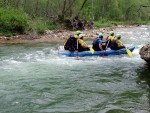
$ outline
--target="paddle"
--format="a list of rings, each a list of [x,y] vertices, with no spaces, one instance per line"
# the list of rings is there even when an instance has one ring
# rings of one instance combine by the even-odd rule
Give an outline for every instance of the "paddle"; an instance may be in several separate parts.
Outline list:
[[[91,46],[90,51],[93,55],[94,54],[94,50]]]
[[[126,51],[128,55],[128,56],[132,57],[132,53],[126,46],[125,49],[126,47]]]
[[[129,57],[132,57],[132,52],[125,46],[124,46]],[[121,43],[122,43],[122,42],[121,41]]]
[[[105,48],[104,52],[105,53],[101,56],[104,57],[104,55],[106,52],[106,50],[110,41],[109,39]]]
[[[77,52],[76,59],[79,60],[78,57],[78,38],[77,40]]]

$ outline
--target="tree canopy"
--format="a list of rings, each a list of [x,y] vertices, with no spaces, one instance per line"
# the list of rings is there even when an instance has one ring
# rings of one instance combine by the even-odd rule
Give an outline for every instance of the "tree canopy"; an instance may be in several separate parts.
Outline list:
[[[37,17],[54,18],[58,17],[65,18],[72,18],[76,16],[77,15],[81,17],[82,18],[86,19],[101,20],[101,19],[112,20],[150,20],[150,0],[0,0],[0,7],[7,8],[14,8],[21,9],[28,14],[33,17]]]
[[[71,24],[74,24],[74,19],[78,18],[90,22],[90,25],[93,25],[93,21],[95,22],[95,26],[96,26],[100,27],[99,23],[96,25],[96,22],[106,23],[111,21],[124,22],[140,21],[144,21],[148,22],[150,19],[150,0],[0,0],[0,27],[1,25],[0,31],[12,32],[15,31],[23,32],[28,30],[33,31],[35,30],[41,33],[47,29],[55,29],[58,25],[62,25],[62,23],[69,28]],[[56,25],[55,26],[56,23],[60,23]]]

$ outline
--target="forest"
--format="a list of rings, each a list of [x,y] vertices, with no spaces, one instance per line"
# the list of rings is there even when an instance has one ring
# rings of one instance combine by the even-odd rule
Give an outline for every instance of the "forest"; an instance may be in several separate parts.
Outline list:
[[[32,31],[36,31],[39,33],[44,33],[45,30],[50,29],[48,30],[55,29],[65,29],[67,28],[73,30],[73,25],[76,19],[77,20],[81,20],[81,23],[90,23],[92,26],[97,27],[106,26],[110,26],[113,24],[132,24],[130,23],[139,24],[148,24],[150,20],[150,0],[0,0],[0,32],[4,34],[11,35],[13,31],[14,32],[21,33],[27,33]],[[94,27],[89,27],[92,28]]]

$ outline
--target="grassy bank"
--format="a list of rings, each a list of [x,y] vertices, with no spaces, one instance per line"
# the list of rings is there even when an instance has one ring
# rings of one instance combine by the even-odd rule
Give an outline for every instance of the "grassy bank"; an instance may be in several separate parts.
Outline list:
[[[142,21],[140,20],[138,21],[96,21],[94,22],[94,26],[95,28],[106,27],[110,27],[120,25],[145,25],[150,24],[150,22],[146,21]]]

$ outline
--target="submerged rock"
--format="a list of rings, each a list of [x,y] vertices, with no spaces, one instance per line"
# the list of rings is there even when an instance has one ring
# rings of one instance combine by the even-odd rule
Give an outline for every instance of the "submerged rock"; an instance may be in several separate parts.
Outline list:
[[[150,44],[148,44],[146,45],[141,48],[139,53],[142,59],[143,59],[147,62],[150,63]]]

